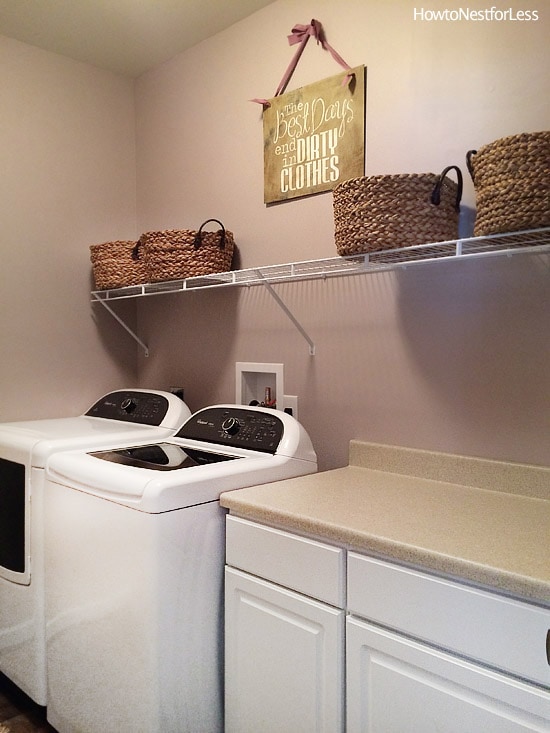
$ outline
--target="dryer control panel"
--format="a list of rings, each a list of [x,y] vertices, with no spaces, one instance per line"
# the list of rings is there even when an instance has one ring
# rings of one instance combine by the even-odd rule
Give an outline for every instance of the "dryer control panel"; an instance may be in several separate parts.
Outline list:
[[[189,439],[271,453],[275,453],[284,433],[284,425],[281,419],[277,417],[274,410],[247,409],[246,407],[210,407],[202,410],[194,414],[182,427],[175,437]]]
[[[122,390],[106,394],[86,412],[87,416],[96,417],[155,426],[161,425],[169,409],[169,400],[166,396],[153,392],[134,390]],[[180,400],[174,397],[175,400]]]

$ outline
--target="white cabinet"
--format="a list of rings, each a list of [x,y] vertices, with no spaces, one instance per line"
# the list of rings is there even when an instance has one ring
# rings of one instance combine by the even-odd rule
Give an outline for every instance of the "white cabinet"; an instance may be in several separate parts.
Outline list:
[[[469,662],[432,647],[349,616],[346,627],[347,645],[347,733],[520,733],[549,731],[550,699],[548,692]]]
[[[343,733],[345,611],[309,596],[304,592],[337,599],[343,588],[344,550],[234,518],[227,517],[227,563],[243,568],[225,567],[225,732],[233,733]],[[283,581],[294,590],[275,584]]]
[[[227,517],[226,605],[226,733],[439,733],[550,733],[550,610],[459,583],[231,516]]]

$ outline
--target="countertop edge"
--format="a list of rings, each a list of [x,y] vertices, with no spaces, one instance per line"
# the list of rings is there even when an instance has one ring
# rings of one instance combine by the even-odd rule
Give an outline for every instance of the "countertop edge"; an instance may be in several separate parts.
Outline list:
[[[268,509],[264,510],[260,508],[248,509],[245,503],[228,501],[223,505],[235,516],[279,529],[333,544],[350,552],[361,553],[391,562],[396,562],[421,571],[431,572],[446,578],[460,582],[473,584],[485,590],[502,594],[518,600],[534,603],[550,609],[550,585],[544,581],[479,564],[468,560],[439,553],[426,548],[418,547],[374,535],[364,534],[359,537],[355,532],[336,525],[323,524],[321,528],[319,523],[305,516]]]

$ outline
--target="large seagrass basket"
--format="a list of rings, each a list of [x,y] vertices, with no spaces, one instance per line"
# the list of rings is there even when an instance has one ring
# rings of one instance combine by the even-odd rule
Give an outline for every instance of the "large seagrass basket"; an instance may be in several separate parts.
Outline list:
[[[179,279],[228,271],[231,267],[234,250],[234,236],[219,220],[209,219],[202,224],[199,230],[170,230],[146,232],[140,237],[138,249],[149,270],[151,282]],[[221,228],[216,231],[203,231],[203,227],[210,222],[216,222]]]
[[[462,174],[458,166],[448,166],[439,176],[434,173],[382,175],[357,178],[342,182],[333,191],[333,203],[336,247],[338,254],[343,256],[456,239],[458,235],[458,220],[462,190]],[[446,175],[454,169],[458,178],[456,183]]]
[[[136,241],[116,240],[90,246],[90,255],[93,271],[94,279],[97,289],[113,289],[148,282],[149,278],[148,272],[145,262],[136,256],[134,252],[136,245]]]
[[[532,229],[550,226],[550,131],[523,133],[499,139],[477,150],[468,151],[466,158],[468,167],[474,183],[476,198],[476,218],[473,233],[478,236]]]

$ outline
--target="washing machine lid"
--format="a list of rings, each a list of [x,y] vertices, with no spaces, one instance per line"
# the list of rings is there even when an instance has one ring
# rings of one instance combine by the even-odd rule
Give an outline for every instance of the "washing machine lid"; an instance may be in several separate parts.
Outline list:
[[[152,444],[129,447],[104,451],[97,451],[89,454],[99,459],[126,466],[132,466],[155,471],[169,471],[235,460],[244,456],[230,455],[192,448],[171,442],[161,442]]]
[[[78,451],[55,453],[49,460],[46,474],[49,482],[141,511],[153,514],[182,509],[219,500],[219,495],[223,492],[315,472],[316,463],[275,455],[262,454],[225,456],[226,460],[200,464],[192,459],[181,468],[165,471],[148,466],[126,465],[99,458],[95,455]]]

